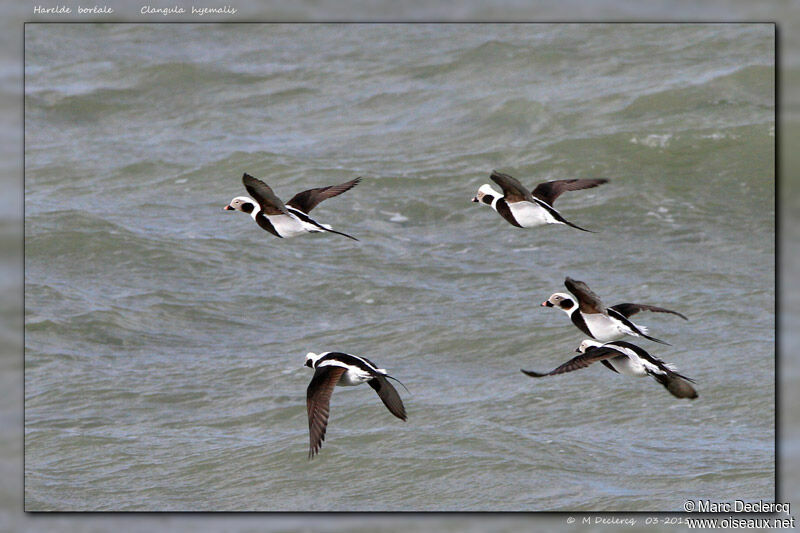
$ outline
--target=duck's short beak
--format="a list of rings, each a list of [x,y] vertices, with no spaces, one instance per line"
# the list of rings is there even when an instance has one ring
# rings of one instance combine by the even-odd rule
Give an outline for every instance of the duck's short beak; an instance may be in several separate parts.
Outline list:
[[[540,305],[542,306],[549,307],[553,307],[553,304],[548,300],[549,301],[545,301]]]
[[[225,210],[236,210],[228,204],[229,205],[227,205],[222,209]]]
[[[471,202],[478,203],[476,202],[480,202],[479,201],[477,197],[473,197],[471,200]]]

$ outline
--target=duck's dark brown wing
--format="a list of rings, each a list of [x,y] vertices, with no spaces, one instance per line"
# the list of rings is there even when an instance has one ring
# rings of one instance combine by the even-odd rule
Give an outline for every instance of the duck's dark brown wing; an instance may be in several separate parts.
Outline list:
[[[540,373],[533,371],[521,369],[521,371],[527,375],[533,377],[542,377],[555,375],[569,372],[588,367],[591,364],[598,361],[603,361],[621,354],[612,348],[604,347],[593,347],[586,350],[586,352],[573,358],[551,371],[546,373]]]
[[[566,180],[559,180],[549,181],[538,184],[532,192],[533,196],[543,201],[552,206],[555,200],[564,192],[592,188],[608,182],[608,179],[568,179]]]
[[[325,200],[336,196],[349,190],[359,183],[362,178],[359,177],[355,179],[341,184],[307,190],[297,194],[286,204],[305,213],[308,213],[321,202]]]
[[[622,303],[609,307],[615,310],[627,318],[641,311],[645,311],[674,314],[686,320],[689,319],[681,313],[664,308],[645,304],[626,303]]]
[[[405,421],[407,419],[405,409],[401,399],[395,388],[389,382],[386,377],[379,375],[367,382],[377,393],[385,405],[393,415]]]
[[[580,311],[589,314],[607,314],[607,310],[597,295],[583,282],[566,277],[565,282],[566,287],[571,293],[577,297]]]
[[[310,460],[319,450],[325,437],[329,416],[330,402],[333,390],[346,369],[338,366],[324,366],[316,369],[315,373],[307,390],[307,407],[309,426],[310,446],[308,456]]]
[[[269,186],[262,181],[244,172],[242,180],[244,185],[248,192],[260,205],[263,212],[268,215],[289,214],[283,202],[277,197]]]
[[[503,192],[506,202],[511,203],[522,201],[528,201],[534,204],[534,200],[530,192],[516,179],[508,175],[497,171],[493,171],[490,177],[496,183],[500,186]]]

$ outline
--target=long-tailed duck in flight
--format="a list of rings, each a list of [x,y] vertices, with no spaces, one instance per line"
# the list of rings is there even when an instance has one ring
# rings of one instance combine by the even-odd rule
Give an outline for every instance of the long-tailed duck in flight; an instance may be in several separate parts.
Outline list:
[[[613,342],[604,344],[595,340],[585,339],[577,350],[580,354],[546,374],[528,370],[520,370],[527,375],[537,378],[565,373],[587,367],[594,362],[599,361],[614,372],[629,376],[640,377],[649,375],[666,388],[670,393],[679,398],[697,399],[697,392],[691,384],[694,380],[678,373],[674,367],[651,355],[643,349],[633,344],[622,341]]]
[[[626,335],[640,336],[662,344],[669,344],[664,341],[647,335],[647,327],[636,325],[628,318],[640,311],[647,311],[674,314],[688,321],[683,314],[667,309],[646,304],[622,303],[606,308],[593,291],[583,282],[566,277],[565,282],[567,289],[577,297],[577,302],[567,293],[554,293],[540,306],[555,307],[565,312],[582,332],[597,340],[604,342],[614,341],[622,338]]]
[[[280,238],[290,238],[307,233],[324,232],[334,233],[355,240],[359,240],[347,234],[332,229],[329,225],[318,223],[307,214],[322,201],[340,194],[354,187],[362,178],[358,178],[339,185],[311,189],[298,193],[285,205],[263,181],[245,173],[242,180],[245,187],[252,198],[244,196],[233,198],[223,210],[237,210],[249,214],[261,228]]]
[[[325,352],[318,354],[310,352],[306,355],[305,365],[316,370],[307,390],[307,405],[310,439],[309,460],[319,451],[325,437],[328,421],[331,396],[335,386],[354,386],[366,382],[375,390],[384,404],[393,415],[405,421],[406,413],[403,403],[397,391],[389,382],[387,378],[397,380],[387,374],[385,369],[378,368],[375,364],[364,357],[338,352]]]
[[[553,206],[554,201],[564,192],[592,188],[607,182],[607,179],[571,179],[550,181],[539,183],[531,193],[516,179],[509,175],[493,171],[490,178],[502,188],[502,194],[493,189],[490,184],[483,184],[471,201],[490,206],[512,225],[517,227],[530,228],[547,224],[565,224],[583,231],[589,231],[566,220]]]

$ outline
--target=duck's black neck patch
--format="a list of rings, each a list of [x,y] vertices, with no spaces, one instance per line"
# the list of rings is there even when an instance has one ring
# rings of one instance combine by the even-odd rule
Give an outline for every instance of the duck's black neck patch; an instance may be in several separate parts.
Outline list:
[[[574,303],[573,300],[566,298],[568,299],[564,299],[557,305],[563,309],[568,310],[573,307]]]
[[[482,197],[483,204],[484,203],[490,206],[494,200],[494,196],[492,195],[487,194]]]
[[[246,213],[248,214],[252,213],[253,210],[255,206],[251,203],[243,203],[241,206],[241,210]]]

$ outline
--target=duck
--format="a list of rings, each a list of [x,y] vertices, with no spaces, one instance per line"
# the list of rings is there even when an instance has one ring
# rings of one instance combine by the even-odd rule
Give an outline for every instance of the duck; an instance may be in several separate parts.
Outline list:
[[[245,187],[250,196],[239,196],[232,199],[223,209],[231,211],[236,210],[250,215],[261,228],[279,238],[291,238],[308,233],[330,232],[358,241],[355,237],[332,229],[330,225],[320,223],[309,216],[309,212],[321,202],[350,190],[361,181],[360,177],[342,184],[305,190],[297,194],[285,204],[279,199],[267,183],[244,172],[242,180]]]
[[[563,224],[587,232],[594,232],[577,225],[565,219],[553,206],[554,201],[564,192],[592,188],[608,182],[608,179],[572,179],[548,181],[540,183],[530,192],[514,177],[494,170],[489,177],[502,188],[502,193],[497,191],[489,184],[484,184],[480,186],[472,201],[492,208],[513,226],[523,228],[531,228],[549,224]]]
[[[559,292],[553,294],[540,306],[557,308],[566,313],[570,318],[575,326],[591,338],[604,342],[616,341],[623,338],[627,335],[634,336],[639,336],[658,343],[668,345],[670,344],[647,334],[648,328],[638,325],[631,321],[629,317],[641,311],[645,311],[672,314],[688,320],[686,316],[676,311],[647,304],[623,303],[606,308],[601,301],[585,282],[573,279],[567,275],[565,279],[565,286],[575,297],[565,293]]]
[[[545,373],[521,369],[523,373],[531,377],[538,378],[557,375],[588,367],[591,363],[599,361],[612,371],[623,375],[635,377],[651,376],[674,396],[683,399],[695,399],[699,396],[692,384],[694,380],[677,372],[675,367],[651,355],[639,346],[623,341],[603,343],[593,339],[584,339],[576,350],[580,354],[554,369]]]
[[[330,351],[321,353],[307,352],[304,365],[315,370],[307,389],[307,406],[310,443],[308,458],[312,459],[319,451],[325,438],[329,417],[331,397],[335,386],[355,386],[366,383],[374,390],[391,414],[404,421],[408,420],[406,410],[401,398],[389,379],[400,382],[367,358],[341,352]]]

